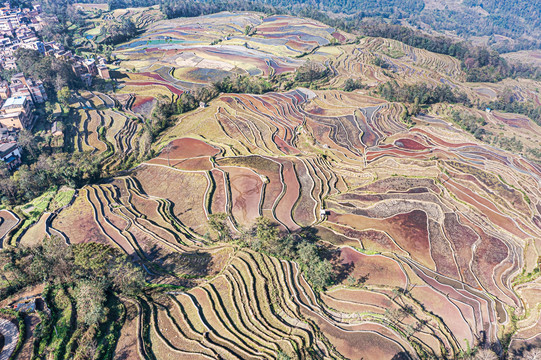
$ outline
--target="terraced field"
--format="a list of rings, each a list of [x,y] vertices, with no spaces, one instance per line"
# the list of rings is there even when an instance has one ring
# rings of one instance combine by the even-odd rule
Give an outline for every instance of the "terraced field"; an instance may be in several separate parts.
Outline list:
[[[539,99],[538,82],[509,79],[497,84],[468,84],[457,60],[389,40],[370,38],[355,39],[314,21],[282,16],[222,13],[202,17],[153,22],[142,36],[118,47],[115,53],[122,59],[118,91],[114,95],[84,92],[70,105],[75,119],[67,141],[77,151],[89,151],[100,157],[110,177],[77,190],[69,204],[42,213],[32,226],[14,240],[29,246],[39,237],[56,236],[71,244],[94,242],[114,245],[145,270],[149,288],[158,290],[137,298],[118,298],[124,310],[114,356],[120,358],[171,359],[454,359],[466,356],[472,347],[490,348],[500,354],[519,357],[523,350],[539,345],[541,330],[539,267],[541,256],[541,166],[536,162],[482,142],[447,120],[456,107],[441,103],[403,123],[406,106],[379,99],[374,91],[339,91],[347,78],[356,78],[371,87],[394,79],[401,84],[448,84],[467,93],[474,100],[493,99],[511,87],[518,102]],[[261,94],[222,94],[205,106],[182,115],[151,144],[144,144],[142,128],[160,94],[171,98],[233,73],[270,76],[294,71],[308,59],[325,64],[332,72],[326,91],[297,88],[286,92]],[[285,236],[311,228],[323,249],[331,255],[336,273],[331,287],[316,289],[297,263],[257,252],[242,242],[260,216],[270,219]],[[516,134],[538,147],[541,128],[524,116],[464,108],[465,112],[485,120],[488,129]],[[209,220],[222,213],[234,241],[222,242],[212,240]],[[4,209],[0,213],[0,239],[14,230],[20,219]],[[114,171],[130,156],[140,164],[119,174]],[[130,12],[115,11],[109,16],[134,18]],[[387,65],[387,70],[373,64],[378,57]],[[66,342],[78,338],[68,332]]]
[[[181,122],[162,137],[162,144],[172,143],[156,157],[128,173],[101,184],[82,188],[75,202],[46,225],[64,235],[67,242],[95,241],[114,244],[143,265],[157,280],[178,283],[176,276],[188,272],[201,276],[190,290],[170,292],[168,296],[126,304],[138,317],[127,323],[119,344],[129,353],[154,354],[159,358],[267,358],[282,354],[303,358],[311,356],[375,359],[408,356],[456,357],[470,345],[485,342],[501,349],[501,334],[511,333],[512,345],[520,349],[538,334],[537,282],[517,283],[516,275],[533,272],[537,265],[541,227],[539,180],[541,168],[523,158],[483,145],[467,134],[436,118],[419,118],[411,129],[400,122],[401,106],[356,93],[299,89],[285,93],[222,95],[207,108],[184,116]],[[205,237],[208,216],[225,211],[233,233],[252,224],[259,215],[270,218],[285,231],[296,231],[304,226],[315,226],[322,241],[340,252],[339,262],[352,268],[348,276],[362,284],[353,286],[346,279],[316,295],[295,264],[224,244],[209,243]],[[142,318],[151,322],[143,335]],[[529,330],[511,332],[515,325]],[[115,115],[109,107],[102,112]],[[160,271],[151,264],[160,263]]]
[[[321,46],[329,45],[333,41],[345,41],[353,37],[315,21],[287,16],[274,16],[263,18],[255,13],[233,13],[226,12],[195,18],[187,18],[163,21],[152,24],[142,36],[118,47],[116,54],[122,60],[121,67],[127,69],[135,69],[146,76],[150,75],[155,79],[147,81],[145,85],[159,85],[164,79],[179,89],[188,89],[206,84],[220,78],[237,74],[270,76],[293,71],[305,61],[294,58],[303,54],[312,52]],[[125,85],[134,85],[130,80]],[[246,27],[252,30],[246,34]]]
[[[144,148],[144,144],[140,140],[140,135],[142,128],[141,115],[131,110],[135,96],[121,97],[116,99],[106,94],[89,92],[83,94],[70,106],[76,114],[72,117],[76,120],[65,136],[65,142],[76,151],[83,152],[90,152],[102,158],[103,165],[105,170],[114,170],[128,156],[134,153],[140,154],[140,149]],[[116,106],[124,102],[123,111]]]

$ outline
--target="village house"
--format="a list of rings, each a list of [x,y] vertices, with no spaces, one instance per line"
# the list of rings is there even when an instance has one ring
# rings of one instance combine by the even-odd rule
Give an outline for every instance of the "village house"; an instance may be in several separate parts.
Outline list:
[[[0,160],[6,163],[9,170],[12,170],[18,167],[21,163],[21,151],[19,146],[15,141],[10,143],[6,143],[0,144]]]
[[[18,130],[13,128],[10,128],[0,127],[0,143],[15,142],[17,141],[18,137]]]
[[[100,65],[97,67],[98,73],[98,74],[102,79],[109,80],[110,78],[109,69],[104,65]]]
[[[11,97],[11,91],[9,85],[10,84],[6,81],[2,81],[1,83],[0,81],[0,98],[4,100],[9,99],[7,98]]]
[[[11,81],[10,92],[12,97],[25,96],[27,97],[35,103],[42,103],[47,100],[47,95],[44,87],[42,81],[35,81],[31,78],[26,78],[23,73],[19,73],[12,76]],[[0,98],[2,95],[0,91]]]
[[[11,127],[21,129],[25,129],[29,128],[32,122],[32,102],[28,98],[24,96],[18,97],[11,97],[7,99],[0,110],[0,124],[5,127]]]
[[[93,76],[95,76],[98,74],[98,70],[96,65],[96,61],[93,59],[85,59],[83,62],[84,67],[86,68],[87,72]]]

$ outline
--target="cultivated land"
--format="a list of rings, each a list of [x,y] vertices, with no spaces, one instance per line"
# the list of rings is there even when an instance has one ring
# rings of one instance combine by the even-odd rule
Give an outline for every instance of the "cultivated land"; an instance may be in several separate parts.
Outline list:
[[[477,344],[489,344],[495,350],[517,354],[541,342],[539,263],[541,247],[541,165],[522,154],[512,153],[484,143],[448,120],[458,105],[437,104],[404,122],[405,106],[381,99],[370,89],[345,92],[340,90],[347,78],[361,79],[362,83],[372,87],[395,79],[399,84],[446,84],[467,94],[471,101],[489,102],[510,88],[517,101],[540,103],[539,82],[512,78],[495,84],[467,83],[458,60],[381,38],[357,38],[311,20],[249,13],[221,13],[202,17],[152,22],[141,36],[116,48],[115,53],[122,61],[117,73],[121,89],[114,94],[84,92],[69,105],[79,117],[70,132],[75,151],[90,151],[103,158],[103,168],[112,172],[133,152],[141,160],[149,147],[157,154],[134,168],[100,183],[83,187],[66,206],[36,218],[35,225],[19,224],[15,213],[0,211],[0,235],[9,234],[11,243],[29,241],[30,236],[16,235],[17,226],[28,226],[36,236],[60,236],[66,243],[99,242],[115,246],[145,268],[149,283],[183,286],[182,290],[164,291],[154,296],[118,300],[124,309],[115,354],[117,358],[198,359],[266,359],[286,355],[292,358],[340,358],[357,359],[456,358]],[[322,244],[336,252],[349,274],[321,293],[311,287],[295,262],[281,260],[232,244],[209,241],[207,219],[215,213],[225,213],[233,235],[252,225],[259,215],[271,219],[283,232],[295,232],[308,225],[315,228]],[[145,144],[140,131],[161,93],[171,98],[234,74],[270,76],[290,73],[309,60],[327,64],[333,75],[318,90],[303,88],[261,95],[223,93],[206,106],[183,115],[152,144]],[[539,149],[540,127],[524,115],[461,109],[485,120],[484,129],[520,139],[527,148]],[[387,63],[386,69],[373,64],[376,57]],[[67,331],[65,342],[75,335]]]

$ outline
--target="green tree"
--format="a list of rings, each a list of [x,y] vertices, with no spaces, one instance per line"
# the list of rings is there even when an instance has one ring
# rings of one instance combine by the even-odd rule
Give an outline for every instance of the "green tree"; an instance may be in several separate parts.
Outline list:
[[[71,91],[69,87],[67,86],[63,86],[57,93],[57,97],[60,102],[65,106],[67,106],[69,105],[69,101],[71,97]]]
[[[217,236],[218,241],[227,241],[231,239],[231,235],[229,227],[227,223],[228,215],[225,213],[216,213],[210,215],[208,223],[211,229]]]

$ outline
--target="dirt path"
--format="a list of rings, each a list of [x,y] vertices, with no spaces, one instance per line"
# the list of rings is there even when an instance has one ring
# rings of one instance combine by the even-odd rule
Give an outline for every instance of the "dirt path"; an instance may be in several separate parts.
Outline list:
[[[0,353],[0,360],[8,360],[11,355],[15,349],[17,343],[18,337],[18,330],[16,326],[9,320],[0,318],[0,332],[4,337],[4,346]]]

